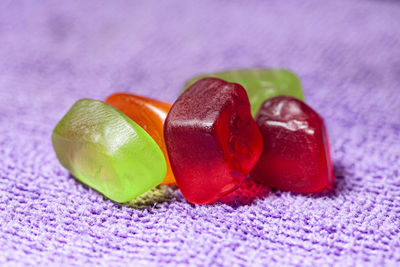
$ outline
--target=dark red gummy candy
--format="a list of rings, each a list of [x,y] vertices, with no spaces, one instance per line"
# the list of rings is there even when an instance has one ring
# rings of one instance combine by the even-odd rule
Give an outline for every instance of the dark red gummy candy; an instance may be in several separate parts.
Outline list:
[[[278,96],[264,102],[257,114],[256,121],[262,135],[264,142],[264,149],[260,158],[257,164],[251,173],[254,179],[273,188],[295,192],[304,193],[309,193],[318,192],[332,186],[334,177],[327,132],[322,118],[311,108],[303,102],[295,98],[284,96]]]
[[[167,149],[172,169],[181,192],[188,201],[195,204],[205,204],[214,202],[237,188],[255,165],[263,149],[263,142],[258,128],[250,112],[250,106],[247,94],[241,85],[224,81],[216,78],[205,78],[195,83],[179,97],[172,107],[165,121],[164,132]]]

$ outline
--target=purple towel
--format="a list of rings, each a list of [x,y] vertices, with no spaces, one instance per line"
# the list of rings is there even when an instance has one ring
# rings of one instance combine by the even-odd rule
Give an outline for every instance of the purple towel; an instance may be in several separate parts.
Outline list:
[[[296,1],[102,1],[0,1],[0,265],[19,266],[73,265],[132,266],[243,266],[282,265],[316,266],[327,265],[350,266],[400,266],[400,1]],[[249,180],[235,193],[212,205],[196,206],[187,203],[177,188],[160,187],[127,205],[116,204],[74,179],[58,162],[53,151],[50,138],[53,127],[76,100],[85,97],[102,100],[111,93],[122,91],[145,95],[172,102],[178,96],[184,82],[193,75],[204,72],[244,67],[279,67],[291,69],[301,77],[307,103],[325,118],[329,133],[336,176],[334,191],[311,195],[302,195],[269,190]]]

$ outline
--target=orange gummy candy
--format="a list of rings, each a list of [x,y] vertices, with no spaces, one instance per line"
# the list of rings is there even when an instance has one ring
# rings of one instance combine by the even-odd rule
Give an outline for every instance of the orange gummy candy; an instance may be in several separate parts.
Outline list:
[[[125,93],[116,93],[109,96],[105,101],[107,103],[117,108],[144,129],[154,140],[158,144],[162,151],[166,160],[167,166],[167,172],[162,184],[172,184],[176,182],[171,168],[163,133],[163,127],[165,119],[172,105],[169,103],[146,97]]]

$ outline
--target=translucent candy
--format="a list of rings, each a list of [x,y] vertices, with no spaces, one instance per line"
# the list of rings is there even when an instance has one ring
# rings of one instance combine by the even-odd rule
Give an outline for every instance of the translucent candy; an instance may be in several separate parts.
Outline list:
[[[185,90],[194,83],[199,80],[206,77],[214,77],[222,79],[229,82],[241,84],[246,90],[251,106],[251,112],[254,116],[264,101],[270,98],[280,95],[288,95],[304,101],[304,98],[299,78],[291,71],[282,69],[239,69],[235,70],[231,70],[206,74],[201,75],[194,77],[187,82],[183,90]]]
[[[89,99],[82,99],[75,103],[56,126],[52,135],[53,146],[60,163],[78,179],[116,202],[126,202],[160,184],[166,173],[166,165],[164,157],[160,149],[153,139],[138,125],[117,109],[103,102]]]
[[[256,117],[256,121],[264,141],[264,149],[258,162],[251,173],[254,179],[273,188],[295,192],[304,193],[309,193],[318,192],[328,188],[332,187],[334,177],[327,132],[323,120],[316,112],[303,102],[295,98],[284,96],[280,96],[266,101],[260,109]]]
[[[162,151],[166,160],[167,168],[167,173],[162,183],[163,184],[171,184],[175,183],[175,179],[171,169],[163,135],[163,127],[165,119],[172,105],[168,103],[150,98],[126,93],[117,93],[108,97],[105,102],[114,106],[142,127],[156,142]]]
[[[257,161],[263,148],[263,142],[258,128],[250,112],[250,106],[246,92],[241,85],[231,83],[215,78],[205,78],[195,83],[179,97],[172,107],[165,121],[164,130],[165,139],[172,168],[178,185],[182,193],[189,202],[196,204],[204,204],[211,203],[236,189],[246,177]]]

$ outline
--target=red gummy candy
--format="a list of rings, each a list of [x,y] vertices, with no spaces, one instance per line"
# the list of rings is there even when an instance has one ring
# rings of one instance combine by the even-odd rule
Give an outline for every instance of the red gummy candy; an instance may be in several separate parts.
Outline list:
[[[254,179],[264,184],[277,189],[303,193],[309,193],[318,192],[332,186],[334,177],[327,132],[322,118],[311,108],[303,102],[297,99],[286,96],[278,96],[264,102],[257,114],[256,121],[260,129],[264,142],[264,149],[260,158],[257,164],[251,173]]]
[[[214,202],[237,188],[255,165],[263,149],[263,142],[258,128],[250,112],[250,106],[247,94],[241,85],[224,81],[216,78],[205,78],[195,83],[179,97],[172,107],[165,121],[164,132],[167,149],[172,169],[181,192],[188,201],[195,204],[206,204]]]

